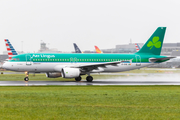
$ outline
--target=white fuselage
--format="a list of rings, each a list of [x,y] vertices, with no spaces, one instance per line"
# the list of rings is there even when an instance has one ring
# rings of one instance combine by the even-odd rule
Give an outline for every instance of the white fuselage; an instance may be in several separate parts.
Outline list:
[[[3,68],[14,71],[24,72],[28,71],[29,72],[61,72],[62,68],[69,67],[77,67],[88,63],[69,63],[71,62],[63,63],[57,63],[59,62],[53,63],[45,63],[33,62],[29,64],[26,63],[28,62],[6,62],[3,64]],[[101,70],[101,72],[118,72],[127,71],[135,69],[137,69],[151,65],[155,64],[153,63],[130,63],[132,64],[126,63],[122,63],[115,65],[106,65],[106,67],[99,67]],[[93,71],[91,72],[98,72],[98,70],[96,71],[97,70]],[[91,64],[90,62],[89,64]]]

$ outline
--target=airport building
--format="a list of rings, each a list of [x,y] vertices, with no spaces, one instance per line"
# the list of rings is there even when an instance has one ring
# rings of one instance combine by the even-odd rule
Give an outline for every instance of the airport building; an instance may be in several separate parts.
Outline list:
[[[130,53],[134,53],[136,52],[135,43],[130,43],[128,44],[120,45],[116,45],[115,48],[107,49],[102,49],[103,53],[126,53],[126,54]],[[161,55],[172,56],[180,56],[180,43],[163,43],[162,52],[161,50]],[[141,48],[144,44],[142,43],[137,43],[140,47]]]
[[[40,50],[36,53],[61,53],[61,51],[57,51],[59,50],[55,48],[51,49],[46,46],[46,43],[42,42],[40,44]]]

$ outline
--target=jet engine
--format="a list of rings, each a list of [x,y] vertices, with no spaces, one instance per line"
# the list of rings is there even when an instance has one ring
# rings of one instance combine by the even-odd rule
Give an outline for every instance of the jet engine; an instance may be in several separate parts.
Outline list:
[[[63,68],[62,71],[62,77],[65,78],[75,78],[80,76],[80,70],[77,68]]]
[[[51,78],[63,77],[61,76],[63,75],[59,72],[48,72],[47,74],[46,72],[46,77]]]

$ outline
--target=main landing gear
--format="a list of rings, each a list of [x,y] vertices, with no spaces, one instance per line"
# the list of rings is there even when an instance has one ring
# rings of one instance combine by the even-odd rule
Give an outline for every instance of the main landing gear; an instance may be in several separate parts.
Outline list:
[[[86,77],[87,82],[92,82],[93,81],[93,77],[89,75]],[[81,81],[82,77],[81,79],[81,76],[77,77],[74,79],[77,81]]]
[[[77,81],[81,81],[82,77],[81,79],[81,76],[77,77],[74,79]]]
[[[87,76],[86,78],[87,82],[92,82],[93,81],[93,77],[91,76]]]
[[[29,72],[25,72],[26,78],[25,76],[24,80],[27,81],[29,80],[28,75],[29,77]]]
[[[89,75],[91,74],[89,73],[87,73],[88,76],[86,78],[87,82],[92,82],[93,81],[93,77]]]

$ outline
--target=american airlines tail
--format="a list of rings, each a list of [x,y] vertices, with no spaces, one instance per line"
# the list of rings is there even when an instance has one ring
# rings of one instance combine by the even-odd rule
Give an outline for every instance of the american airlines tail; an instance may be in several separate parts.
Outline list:
[[[3,39],[5,40],[5,44],[8,52],[8,56],[10,60],[13,56],[18,55],[16,51],[13,47],[11,43],[10,43],[8,39]]]
[[[136,51],[137,53],[140,49],[140,46],[136,43],[135,42]]]
[[[103,53],[96,45],[95,47],[96,53]]]

